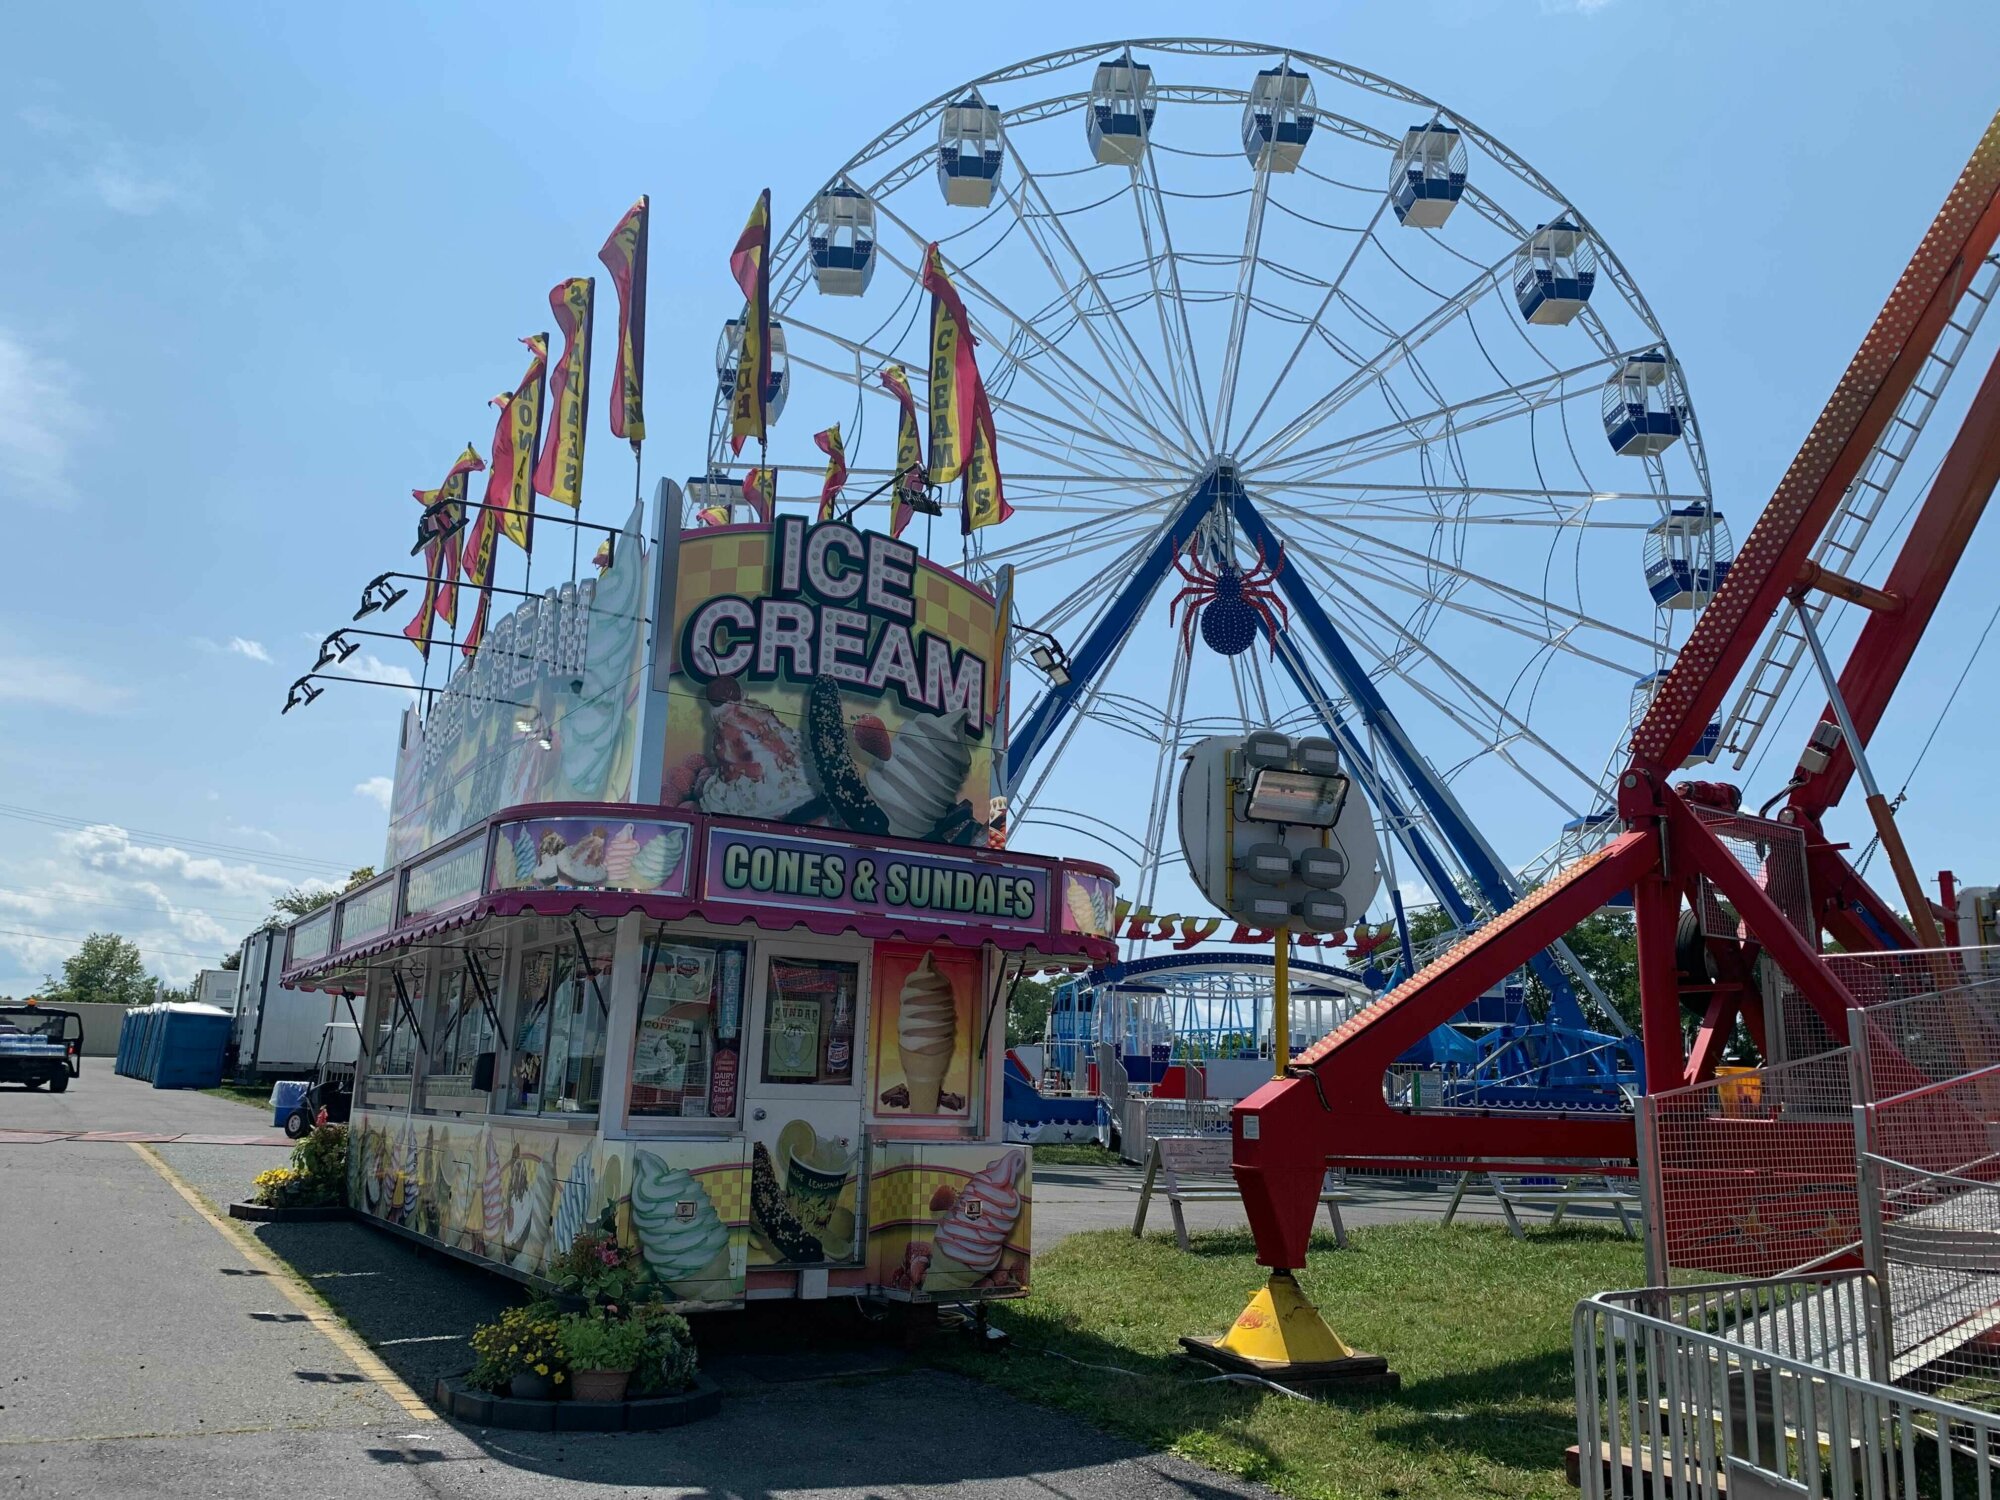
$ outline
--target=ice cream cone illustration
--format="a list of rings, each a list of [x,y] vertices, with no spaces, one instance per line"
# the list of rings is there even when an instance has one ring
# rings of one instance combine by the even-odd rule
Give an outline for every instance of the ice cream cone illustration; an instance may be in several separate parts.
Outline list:
[[[931,955],[926,953],[902,985],[898,1009],[898,1048],[909,1096],[908,1109],[914,1114],[934,1114],[938,1111],[940,1091],[957,1046],[957,1002],[949,978],[934,968]]]
[[[1023,1205],[1019,1184],[1026,1159],[1021,1151],[1011,1150],[990,1162],[970,1178],[954,1200],[950,1211],[933,1238],[937,1257],[948,1257],[974,1278],[990,1275],[998,1266],[1007,1241],[1018,1223]]]
[[[671,1288],[695,1287],[730,1279],[730,1236],[702,1182],[684,1169],[673,1166],[654,1153],[642,1151],[635,1154],[631,1199],[631,1224],[648,1264]]]

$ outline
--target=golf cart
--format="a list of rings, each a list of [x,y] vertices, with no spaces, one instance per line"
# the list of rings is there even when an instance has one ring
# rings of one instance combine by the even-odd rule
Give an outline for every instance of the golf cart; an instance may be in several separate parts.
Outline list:
[[[300,1139],[316,1125],[323,1110],[329,1124],[347,1123],[352,1107],[355,1066],[359,1053],[359,1032],[352,1022],[329,1022],[324,1026],[315,1059],[313,1078],[301,1089],[297,1083],[280,1082],[273,1090],[274,1113],[288,1138]]]
[[[83,1036],[81,1015],[74,1011],[46,1008],[36,1004],[0,1004],[0,1082],[18,1082],[33,1090],[47,1084],[54,1094],[66,1091],[72,1078],[80,1075]]]

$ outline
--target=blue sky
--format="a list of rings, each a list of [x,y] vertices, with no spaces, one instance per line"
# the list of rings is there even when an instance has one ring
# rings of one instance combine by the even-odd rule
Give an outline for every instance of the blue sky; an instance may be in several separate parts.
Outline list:
[[[319,635],[347,619],[358,584],[402,556],[414,517],[409,488],[433,485],[461,444],[490,437],[486,398],[518,376],[516,336],[547,325],[546,288],[586,270],[617,214],[642,190],[655,201],[647,478],[693,472],[706,434],[715,329],[735,309],[723,262],[755,188],[770,185],[782,219],[866,138],[954,82],[1054,48],[1118,36],[1237,35],[1245,25],[1213,4],[1101,8],[1081,30],[1066,6],[1002,7],[759,5],[730,8],[447,6],[129,8],[33,7],[12,19],[13,80],[0,120],[0,512],[0,994],[31,988],[92,927],[134,933],[158,970],[179,978],[234,943],[280,888],[377,858],[400,693],[344,689],[281,721],[276,709]],[[1257,39],[1337,57],[1439,98],[1506,141],[1575,199],[1635,273],[1690,374],[1721,504],[1747,528],[1994,106],[2000,37],[1990,4],[1640,4],[1633,0],[1304,5],[1249,28]],[[1996,724],[1978,671],[1913,783],[1905,820],[1920,868],[1990,879],[1995,814],[1973,778]],[[1999,541],[1982,531],[1877,745],[1883,781],[1898,786],[1987,615]],[[1500,809],[1487,830],[1510,858],[1545,842],[1547,818]],[[601,463],[585,511],[617,521],[628,469]],[[419,665],[408,647],[370,641],[385,676]]]

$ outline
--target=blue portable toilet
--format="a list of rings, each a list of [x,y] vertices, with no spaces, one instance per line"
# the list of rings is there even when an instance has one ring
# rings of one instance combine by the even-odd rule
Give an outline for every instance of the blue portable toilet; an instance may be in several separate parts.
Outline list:
[[[213,1088],[221,1084],[224,1053],[234,1022],[230,1013],[214,1006],[191,1003],[164,1006],[150,1080],[154,1088]]]

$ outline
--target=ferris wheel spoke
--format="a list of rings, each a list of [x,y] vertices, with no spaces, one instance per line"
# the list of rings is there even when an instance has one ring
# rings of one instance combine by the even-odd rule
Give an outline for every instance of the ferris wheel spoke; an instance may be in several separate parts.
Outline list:
[[[1336,299],[1343,298],[1342,287],[1372,236],[1376,225],[1390,202],[1385,192],[1380,197],[1364,231],[1358,235],[1331,282],[1327,284],[1320,303],[1302,329],[1297,342],[1277,373],[1242,433],[1241,444],[1248,445],[1276,397],[1316,331],[1322,332],[1336,351],[1345,354],[1331,334],[1323,330],[1322,321]]]
[[[1131,422],[1164,452],[1180,451],[1192,458],[1181,445],[1167,437],[1150,419],[1122,395],[1095,376],[1041,331],[1040,320],[1021,317],[962,265],[952,267],[953,282],[1006,319],[1015,331],[1012,338],[1002,341],[975,316],[975,329],[990,345],[1010,351],[1011,364],[1042,385],[1074,412],[1078,412],[1077,400],[1095,410],[1106,404]],[[1015,351],[1014,338],[1029,340],[1079,386],[1072,385],[1064,396],[1053,377]],[[915,228],[882,204],[877,215],[902,231],[921,250],[928,245]],[[904,274],[914,284],[921,286],[921,269],[902,260],[878,241],[877,253]],[[1136,435],[1128,428],[1128,438]]]
[[[1362,547],[1389,554],[1412,568],[1446,573],[1462,583],[1485,589],[1535,612],[1557,615],[1577,626],[1652,650],[1654,639],[1567,605],[1510,586],[1485,574],[1441,560],[1433,555],[1395,544],[1372,533],[1271,500],[1260,489],[1258,503],[1274,515],[1333,534],[1328,541],[1342,548]],[[1624,664],[1604,662],[1609,665],[1625,670]]]
[[[1044,224],[1066,250],[1112,332],[1123,343],[1125,359],[1114,357],[1089,310],[1073,301],[1085,331],[1111,372],[1122,369],[1140,378],[1156,394],[1184,439],[1180,450],[1193,456],[1201,446],[1186,418],[1160,382],[1156,371],[1102,286],[1088,258],[1079,250],[1060,216],[1010,140],[1003,145],[1018,174],[1018,186],[1006,194],[1021,227],[1036,248],[1058,290],[1077,298],[1079,288],[1060,271],[1037,223]],[[1039,214],[1031,214],[1022,205],[1021,194],[1031,192],[1039,205]],[[1143,388],[1139,380],[1134,380],[1134,393]]]
[[[1240,373],[1270,186],[1270,160],[1268,156],[1256,166],[1252,195],[1246,218],[1243,248],[1217,396],[1217,413],[1212,430],[1220,435],[1224,451],[1228,451],[1235,390]]]
[[[1526,719],[1513,712],[1401,623],[1350,584],[1343,575],[1322,565],[1316,569],[1332,588],[1326,602],[1347,620],[1381,666],[1465,726],[1463,705],[1451,704],[1399,663],[1401,658],[1420,657],[1469,699],[1484,708],[1493,718],[1487,727],[1492,734],[1511,733],[1529,742],[1594,793],[1599,782],[1539,734]],[[1371,620],[1374,627],[1388,632],[1400,643],[1396,651],[1383,651],[1369,627]]]
[[[1433,444],[1451,434],[1461,435],[1596,393],[1589,387],[1570,389],[1571,383],[1591,377],[1630,357],[1627,352],[1575,366],[1516,385],[1495,388],[1409,418],[1405,418],[1283,457],[1246,473],[1267,484],[1322,479]],[[1295,473],[1292,467],[1315,462],[1319,467]],[[1437,432],[1428,430],[1433,423],[1442,424]]]
[[[1242,458],[1247,471],[1262,462],[1278,462],[1287,451],[1371,385],[1380,382],[1417,349],[1503,284],[1502,272],[1511,265],[1518,245],[1480,272],[1455,295],[1406,328],[1388,337],[1376,353]],[[1327,294],[1292,357],[1281,372],[1264,404],[1267,408],[1311,333],[1337,296],[1343,296],[1337,283]],[[1350,267],[1362,248],[1358,243],[1348,262]],[[1252,428],[1264,414],[1262,406]]]
[[[1148,150],[1134,169],[1134,204],[1144,247],[1169,370],[1182,404],[1197,413],[1206,447],[1211,451],[1215,445],[1187,303],[1183,291],[1170,221],[1159,182],[1155,154]],[[1157,270],[1164,260],[1168,284],[1163,290]],[[1161,245],[1156,252],[1153,240],[1155,222]],[[1169,325],[1169,301],[1178,323]]]

